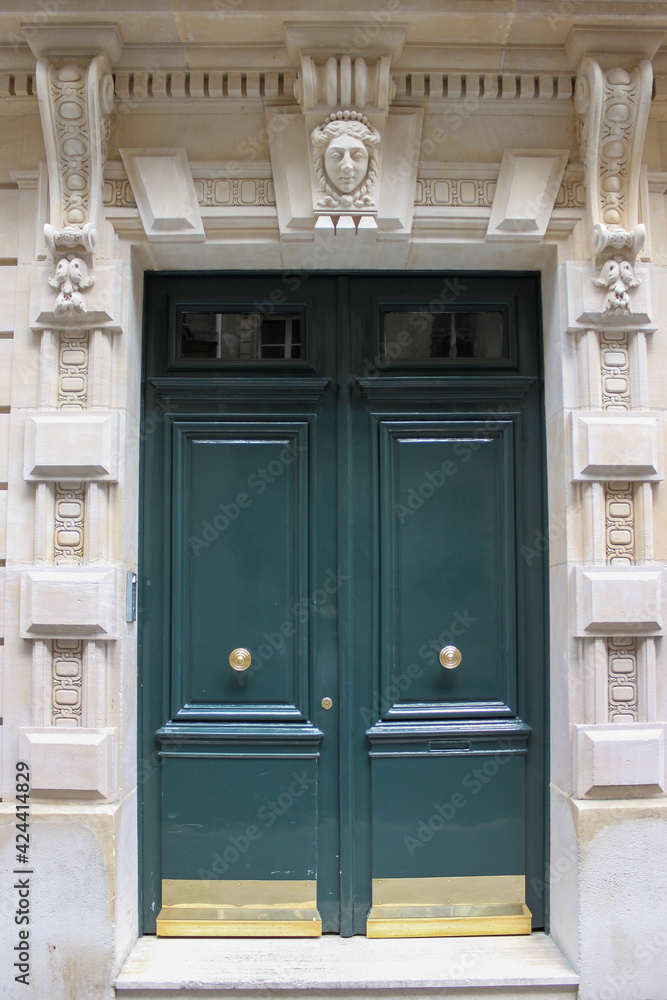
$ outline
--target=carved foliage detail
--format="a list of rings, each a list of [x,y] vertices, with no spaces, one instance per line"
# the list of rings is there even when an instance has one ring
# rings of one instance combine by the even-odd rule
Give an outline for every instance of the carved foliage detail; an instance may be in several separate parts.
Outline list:
[[[54,639],[52,643],[52,722],[54,726],[78,727],[82,725],[82,701],[84,645],[82,640]]]
[[[609,672],[608,699],[609,721],[618,723],[637,721],[638,713],[637,643],[637,639],[633,637],[622,638],[618,637],[610,637],[607,642]]]
[[[593,59],[585,58],[578,74],[575,95],[576,110],[583,118],[580,134],[581,156],[585,165],[589,205],[590,236],[595,264],[600,270],[595,285],[606,290],[599,310],[604,314],[629,317],[632,313],[630,292],[641,283],[634,272],[634,263],[646,237],[644,227],[638,223],[639,197],[639,173],[651,95],[652,71],[650,63],[644,59],[631,71],[618,67],[605,71]]]
[[[56,315],[79,313],[84,315],[87,311],[81,290],[88,288],[94,283],[94,277],[89,275],[87,264],[80,257],[70,256],[60,258],[57,262],[54,277],[49,279],[51,286],[59,290],[56,300],[54,311]]]
[[[594,280],[594,284],[599,287],[606,287],[608,290],[603,303],[602,312],[631,316],[632,310],[628,291],[640,285],[640,280],[635,276],[632,264],[618,255],[603,264],[598,278]]]

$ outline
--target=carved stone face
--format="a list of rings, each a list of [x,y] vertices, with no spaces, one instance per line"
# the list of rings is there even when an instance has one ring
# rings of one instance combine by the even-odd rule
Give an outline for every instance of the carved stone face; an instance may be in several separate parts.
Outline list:
[[[331,184],[339,191],[345,194],[351,194],[361,185],[368,170],[369,154],[363,142],[359,139],[344,133],[336,138],[332,139],[324,155],[324,169]]]

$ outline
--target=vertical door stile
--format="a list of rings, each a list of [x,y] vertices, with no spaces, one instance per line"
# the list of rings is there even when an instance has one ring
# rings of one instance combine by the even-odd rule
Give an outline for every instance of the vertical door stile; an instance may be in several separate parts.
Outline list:
[[[341,730],[340,749],[340,880],[341,893],[340,932],[344,937],[355,934],[355,871],[356,859],[354,831],[354,760],[352,743],[354,699],[343,696],[353,689],[355,659],[351,625],[354,594],[352,536],[350,527],[353,522],[352,471],[352,428],[349,402],[352,390],[349,375],[350,342],[349,281],[348,277],[339,277],[336,283],[339,308],[337,334],[338,375],[337,414],[338,429],[337,476],[337,541],[340,578],[350,585],[341,587],[339,598],[339,677]]]

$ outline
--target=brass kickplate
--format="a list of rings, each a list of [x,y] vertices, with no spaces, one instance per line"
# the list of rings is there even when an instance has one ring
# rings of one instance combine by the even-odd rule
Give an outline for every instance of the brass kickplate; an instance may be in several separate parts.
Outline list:
[[[490,876],[482,877],[422,878],[412,879],[373,879],[373,904],[367,919],[367,936],[372,938],[389,937],[412,937],[531,934],[532,915],[525,904],[525,876]]]
[[[316,903],[316,880],[302,881],[273,880],[186,880],[166,879],[162,882],[162,908],[157,919],[157,935],[173,937],[304,937],[321,936],[322,922]]]

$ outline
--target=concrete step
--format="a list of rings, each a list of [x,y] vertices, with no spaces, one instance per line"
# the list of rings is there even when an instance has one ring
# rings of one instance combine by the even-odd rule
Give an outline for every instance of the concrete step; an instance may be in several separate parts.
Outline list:
[[[163,939],[147,936],[138,941],[115,982],[117,1000],[198,1000],[208,998],[241,1000],[265,1000],[275,992],[279,998],[310,995],[327,1000],[370,1000],[370,996],[392,1000],[397,991],[413,1000],[432,998],[446,990],[447,1000],[474,1000],[478,997],[490,1000],[575,1000],[579,978],[550,937],[540,932],[525,936],[409,939],[342,938],[332,935],[311,939]]]

